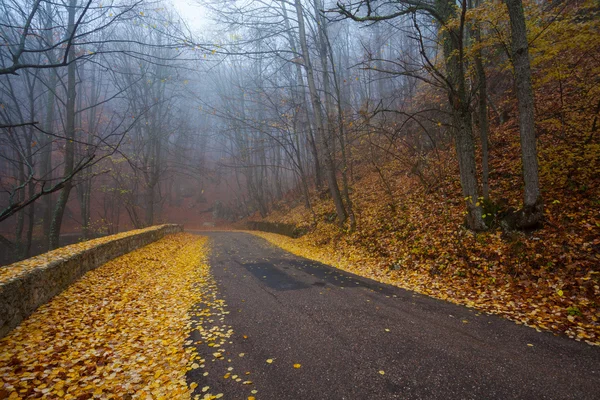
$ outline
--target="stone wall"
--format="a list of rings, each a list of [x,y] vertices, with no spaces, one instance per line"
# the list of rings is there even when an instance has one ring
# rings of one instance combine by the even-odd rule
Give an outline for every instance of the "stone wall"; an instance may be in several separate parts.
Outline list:
[[[266,232],[274,233],[294,238],[298,238],[306,233],[304,229],[298,227],[292,224],[277,223],[258,221],[246,221],[244,228],[248,230],[256,230]]]
[[[63,254],[71,248],[75,249],[71,255],[55,258],[36,266],[17,276],[0,282],[0,338],[3,337],[39,307],[67,288],[72,283],[87,272],[100,266],[113,259],[158,240],[166,235],[183,231],[183,225],[169,224],[148,228],[124,237],[120,235],[115,235],[114,241],[107,237],[99,241],[91,241],[92,247],[80,249],[80,245],[67,246],[61,249]],[[21,264],[26,264],[29,260],[24,262],[16,263],[3,268],[21,268]],[[99,242],[96,246],[92,242]],[[35,257],[40,258],[45,255]]]

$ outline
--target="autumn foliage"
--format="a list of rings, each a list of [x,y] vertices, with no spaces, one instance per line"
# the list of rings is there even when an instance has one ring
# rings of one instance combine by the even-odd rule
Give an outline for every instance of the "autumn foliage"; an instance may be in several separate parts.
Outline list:
[[[205,257],[207,253],[206,238],[185,234],[175,234],[118,258],[88,273],[49,303],[41,307],[30,317],[0,341],[0,372],[3,382],[0,392],[0,398],[46,398],[83,399],[96,398],[127,399],[136,398],[189,399],[195,386],[188,386],[184,374],[195,367],[196,351],[189,340],[193,306],[201,301],[208,301],[214,288]],[[194,325],[193,329],[201,329],[201,325]]]
[[[594,344],[600,344],[600,141],[598,134],[600,113],[600,27],[597,7],[591,2],[564,2],[559,13],[556,9],[545,12],[534,6],[527,8],[536,106],[536,118],[541,187],[545,205],[545,220],[542,228],[532,231],[514,231],[503,225],[503,218],[522,205],[522,185],[519,134],[509,57],[502,53],[507,44],[507,19],[497,2],[488,2],[470,16],[483,22],[487,35],[483,44],[494,109],[490,111],[490,199],[480,199],[489,231],[474,233],[464,227],[465,205],[461,195],[457,162],[452,143],[441,138],[434,147],[418,148],[418,135],[405,134],[394,147],[385,139],[378,140],[372,126],[353,143],[351,198],[357,219],[356,230],[340,228],[334,222],[335,210],[331,201],[320,191],[315,191],[312,199],[313,209],[309,210],[291,200],[280,204],[265,220],[295,224],[309,233],[296,240],[269,234],[260,234],[269,240],[297,254],[325,262],[364,276],[507,317],[535,328],[563,333],[572,338]],[[431,88],[422,87],[418,96],[421,105],[439,103],[441,95]],[[362,121],[353,121],[348,127],[359,132]],[[380,129],[393,131],[394,121],[387,121]],[[394,156],[383,149],[394,148]],[[437,128],[442,129],[445,124],[441,119]]]

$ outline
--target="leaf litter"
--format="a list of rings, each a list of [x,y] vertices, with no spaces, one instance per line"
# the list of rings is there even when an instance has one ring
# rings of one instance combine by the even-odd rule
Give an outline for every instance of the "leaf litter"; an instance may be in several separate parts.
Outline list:
[[[168,236],[147,246],[115,259],[88,273],[48,303],[44,305],[0,341],[0,374],[4,380],[0,391],[0,398],[58,398],[82,400],[92,398],[117,399],[150,398],[157,399],[189,399],[196,384],[187,385],[186,374],[198,362],[195,348],[187,340],[194,325],[190,313],[194,305],[200,303],[214,286],[206,260],[207,238],[182,233]]]

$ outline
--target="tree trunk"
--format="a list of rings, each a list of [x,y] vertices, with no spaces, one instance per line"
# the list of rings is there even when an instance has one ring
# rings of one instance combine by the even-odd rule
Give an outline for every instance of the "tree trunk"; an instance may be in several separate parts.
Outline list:
[[[27,208],[28,223],[27,228],[24,247],[22,253],[22,258],[28,258],[30,253],[32,242],[34,225],[35,223],[35,202],[32,202]],[[28,130],[27,147],[26,156],[28,165],[33,166],[34,164],[34,156],[32,151],[34,134],[34,127],[30,126]],[[35,109],[34,88],[32,84],[30,87],[30,120],[34,120],[36,114]],[[28,198],[32,198],[35,193],[36,182],[30,179],[27,186],[28,188]]]
[[[516,227],[522,229],[538,227],[543,218],[543,203],[540,191],[535,129],[534,102],[525,18],[521,0],[505,0],[508,10],[510,20],[512,41],[511,46],[515,80],[515,86],[518,103],[520,137],[523,169],[524,189],[524,208],[517,213]]]
[[[479,85],[478,108],[478,117],[480,137],[482,156],[482,191],[484,199],[489,199],[489,124],[487,100],[487,83],[480,56],[476,61]]]
[[[337,122],[340,146],[341,153],[342,169],[341,173],[342,177],[342,192],[350,224],[350,229],[353,231],[356,227],[356,220],[349,192],[348,173],[348,159],[346,141],[346,134],[344,125],[340,86],[330,41],[327,28],[326,21],[319,11],[323,8],[320,0],[315,0],[316,17],[319,22],[320,29],[321,50],[321,55],[325,77],[323,79],[327,97],[326,96],[328,113],[333,115],[333,104],[334,98],[332,93],[330,93],[329,83],[329,79],[325,79],[329,74],[326,67],[328,56],[331,61],[331,71],[335,88],[336,100]],[[332,115],[329,115],[328,122],[332,128],[334,124]]]
[[[487,229],[482,217],[482,210],[479,204],[479,194],[472,127],[472,117],[466,89],[463,55],[463,29],[445,27],[441,35],[447,75],[450,86],[448,89],[449,93],[449,101],[452,109],[454,134],[458,159],[462,191],[467,207],[467,216],[466,221],[469,228],[476,231]],[[455,15],[455,5],[453,0],[437,0],[437,6],[438,12],[443,20],[448,21]]]
[[[70,48],[68,57],[70,63],[68,66],[67,89],[65,147],[65,155],[63,176],[67,177],[73,172],[74,164],[75,115],[76,93],[76,68],[74,49]],[[49,251],[59,246],[59,238],[64,214],[71,190],[73,186],[71,178],[65,184],[60,192],[55,208],[50,229]],[[75,27],[75,15],[77,7],[77,0],[69,0],[68,27],[68,35],[72,34]]]
[[[455,130],[455,136],[456,148],[459,165],[460,177],[462,192],[466,202],[467,208],[467,225],[471,230],[479,231],[487,229],[482,217],[482,210],[480,206],[474,149],[474,143],[472,133],[472,125],[471,114],[462,110],[453,110],[453,122]]]
[[[316,88],[314,73],[311,62],[307,43],[303,11],[300,0],[295,0],[296,11],[297,15],[301,47],[304,60],[304,66],[306,70],[310,96],[315,117],[315,121],[318,132],[317,136],[323,149],[325,165],[325,170],[329,188],[336,210],[339,226],[343,225],[346,220],[347,216],[337,182],[335,167],[331,151],[326,139],[320,98]]]
[[[35,202],[32,202],[28,208],[28,224],[26,234],[26,239],[25,244],[23,250],[23,258],[28,258],[30,255],[31,247],[33,238],[33,234],[35,219],[34,221],[35,215]],[[28,188],[29,186],[29,196],[32,197],[35,192],[35,184],[29,183]]]
[[[487,81],[485,71],[483,64],[483,60],[481,48],[478,48],[475,55],[475,65],[477,77],[478,91],[478,118],[482,158],[482,191],[484,199],[489,199],[489,129]],[[479,24],[473,28],[473,33],[476,43],[479,45],[481,41],[481,29]],[[476,0],[476,5],[479,5],[479,0]]]
[[[154,193],[155,185],[149,184],[146,191],[145,220],[145,227],[152,226],[154,222],[154,200],[155,196]]]
[[[307,103],[301,63],[295,62],[297,86],[295,89],[292,81],[290,86],[294,89],[294,98],[298,105],[302,105],[302,109],[299,113],[300,124],[305,134],[313,159],[315,171],[315,184],[317,188],[322,188],[322,174],[318,151],[312,130],[310,124],[310,117]],[[291,24],[290,24],[285,1],[281,1],[281,7],[287,34],[287,39],[291,49],[296,54],[300,54],[297,50],[296,40],[292,34]],[[307,197],[306,204],[309,205],[310,203]],[[302,164],[302,160],[299,157],[299,164]]]
[[[15,229],[15,249],[16,253],[15,256],[22,259],[23,247],[23,240],[22,236],[24,227],[25,215],[25,209],[21,209],[17,214],[17,219]],[[25,183],[26,177],[24,167],[25,161],[21,158],[18,169],[18,184],[21,185]],[[18,202],[20,203],[25,200],[25,188],[21,188],[18,192]]]
[[[89,239],[90,235],[91,213],[91,196],[93,176],[93,170],[91,166],[84,173],[84,178],[78,187],[80,191],[80,201],[82,228],[82,233],[83,239]],[[87,144],[81,153],[85,153],[88,158],[92,156],[93,151],[92,146],[96,129],[97,107],[91,107],[88,113],[87,140]],[[91,69],[90,101],[91,105],[97,103],[99,99],[99,90],[96,81],[96,69],[93,63]],[[81,75],[83,81],[83,72]]]
[[[57,77],[57,71],[53,68],[49,70],[49,77],[45,118],[43,126],[44,131],[49,133],[53,131]],[[52,137],[47,134],[43,134],[41,162],[41,175],[43,179],[48,180],[52,179]],[[44,211],[43,217],[44,247],[49,248],[51,222],[52,218],[52,203],[53,195],[49,194],[43,197]],[[46,22],[45,40],[49,45],[53,43],[52,24],[52,6],[49,1],[46,6],[47,21]],[[54,63],[53,53],[51,50],[48,54],[50,63]]]

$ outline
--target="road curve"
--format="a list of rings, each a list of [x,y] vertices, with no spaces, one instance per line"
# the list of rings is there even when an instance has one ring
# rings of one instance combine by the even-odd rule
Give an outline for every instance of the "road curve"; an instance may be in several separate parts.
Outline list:
[[[230,313],[223,316],[223,323],[234,329],[223,360],[212,360],[212,349],[200,346],[198,351],[207,359],[205,368],[191,370],[187,380],[198,383],[198,392],[207,385],[212,393],[224,393],[223,399],[246,399],[252,395],[258,400],[383,399],[598,399],[600,395],[600,348],[534,330],[501,318],[352,275],[291,254],[269,244],[263,239],[245,233],[210,232],[212,253],[209,261],[221,296],[226,302]],[[222,378],[227,371],[253,383],[245,384]]]

